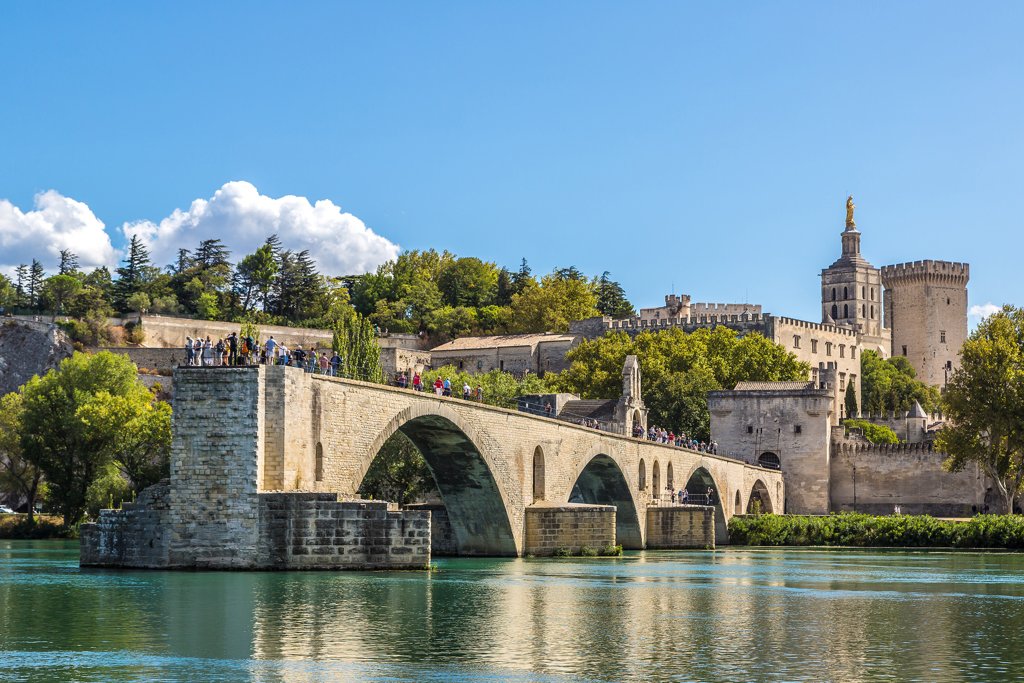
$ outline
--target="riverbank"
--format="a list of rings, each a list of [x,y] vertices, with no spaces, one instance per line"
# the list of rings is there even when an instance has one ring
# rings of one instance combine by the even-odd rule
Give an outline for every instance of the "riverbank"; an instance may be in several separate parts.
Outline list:
[[[929,547],[1024,549],[1024,515],[979,515],[968,520],[944,520],[928,516],[906,515],[880,516],[852,513],[840,513],[823,516],[778,515],[736,516],[729,521],[730,544],[738,545],[761,546],[824,546],[924,548]]]
[[[34,524],[29,525],[27,516],[23,514],[0,514],[0,539],[27,540],[56,539],[64,539],[69,538],[67,532],[63,529],[60,516],[36,515]]]

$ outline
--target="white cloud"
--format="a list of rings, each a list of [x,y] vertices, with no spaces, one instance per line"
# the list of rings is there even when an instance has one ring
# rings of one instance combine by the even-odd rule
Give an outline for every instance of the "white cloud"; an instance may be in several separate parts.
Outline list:
[[[969,307],[968,315],[976,321],[979,321],[1002,310],[1001,306],[998,306],[990,302],[980,305],[976,304]]]
[[[69,249],[78,255],[80,267],[87,268],[103,265],[111,266],[116,263],[118,256],[105,229],[104,223],[97,218],[86,204],[64,196],[53,189],[35,195],[33,210],[23,211],[7,199],[0,199],[0,271],[9,272],[20,263],[28,264],[34,258],[39,260],[48,272],[54,272],[59,262],[59,251]]]
[[[127,238],[137,234],[149,248],[153,262],[161,266],[174,262],[179,249],[194,249],[203,239],[220,238],[231,251],[232,260],[236,261],[257,248],[272,234],[277,234],[284,248],[295,251],[308,250],[322,272],[331,276],[369,272],[380,264],[397,256],[400,247],[371,230],[359,219],[328,200],[319,200],[311,204],[308,198],[290,195],[274,198],[260,194],[256,187],[244,180],[225,183],[210,199],[195,199],[186,211],[178,209],[158,223],[143,221],[123,224],[122,229]]]

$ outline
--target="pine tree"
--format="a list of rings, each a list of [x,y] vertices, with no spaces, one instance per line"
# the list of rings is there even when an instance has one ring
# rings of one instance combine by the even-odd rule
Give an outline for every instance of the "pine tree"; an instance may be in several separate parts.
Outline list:
[[[114,305],[119,310],[126,310],[127,301],[132,295],[141,290],[152,270],[148,250],[136,234],[130,239],[128,254],[124,261],[124,265],[116,269],[117,280],[114,284],[113,291]]]
[[[618,319],[634,316],[634,308],[626,298],[622,286],[617,282],[610,279],[610,273],[606,270],[598,280],[596,287],[598,298],[596,307],[602,314]]]
[[[60,261],[58,274],[63,275],[69,274],[77,270],[79,265],[78,256],[68,249],[62,249],[60,252]]]
[[[28,275],[27,292],[28,304],[30,308],[38,310],[41,306],[41,294],[45,273],[42,265],[38,260],[33,259]]]
[[[19,264],[15,270],[15,287],[17,295],[17,301],[16,305],[21,306],[25,306],[27,302],[26,289],[28,278],[28,267],[24,264]]]

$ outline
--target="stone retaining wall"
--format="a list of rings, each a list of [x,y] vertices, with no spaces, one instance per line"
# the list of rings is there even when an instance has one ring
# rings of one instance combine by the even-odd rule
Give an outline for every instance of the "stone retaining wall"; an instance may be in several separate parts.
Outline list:
[[[566,548],[575,554],[584,546],[599,549],[616,543],[616,507],[609,505],[592,505],[567,503],[562,505],[536,504],[526,508],[524,553],[539,556],[553,555],[557,549]]]
[[[80,525],[80,565],[85,566],[109,566],[139,568],[164,568],[168,566],[168,556],[170,537],[169,517],[170,501],[170,487],[167,479],[142,491],[134,503],[125,503],[120,510],[102,510],[96,523]]]
[[[647,509],[647,549],[715,548],[715,531],[714,508],[710,506],[686,505],[672,505],[668,506],[652,506]]]
[[[389,511],[387,502],[380,501],[337,501],[337,494],[290,492],[260,494],[260,530],[257,555],[257,567],[264,569],[425,569],[430,561],[431,514],[427,511]]]

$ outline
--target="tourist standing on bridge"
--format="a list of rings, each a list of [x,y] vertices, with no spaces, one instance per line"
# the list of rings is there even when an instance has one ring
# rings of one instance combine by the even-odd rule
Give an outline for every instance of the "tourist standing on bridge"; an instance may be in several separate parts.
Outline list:
[[[476,396],[476,400],[481,403],[483,402],[483,390],[481,385],[477,385],[475,392]]]
[[[339,376],[340,367],[342,363],[342,359],[336,350],[330,360],[330,370],[331,376]]]
[[[267,362],[269,364],[275,363],[277,359],[277,347],[278,345],[273,336],[271,335],[265,343],[265,347]]]
[[[238,365],[238,337],[237,333],[233,332],[228,336],[229,358],[229,364],[233,366]]]
[[[440,377],[435,379],[434,385],[434,391],[437,396],[441,396],[443,392],[443,383]]]
[[[291,354],[292,360],[297,367],[301,368],[305,367],[306,352],[302,348],[301,343]]]
[[[415,391],[422,391],[423,389],[422,380],[419,373],[417,371],[414,375],[412,384]]]
[[[450,379],[446,377],[443,383],[443,395],[449,397],[452,395],[451,388],[451,384]]]
[[[195,352],[193,346],[193,341],[191,337],[187,336],[185,341],[186,361],[186,365],[190,366],[194,365],[195,357]]]
[[[472,391],[470,386],[468,382],[464,382],[463,391],[463,396],[464,400],[470,400]]]
[[[206,339],[203,343],[203,349],[204,365],[211,366],[214,364],[214,346],[211,337],[208,335]]]

